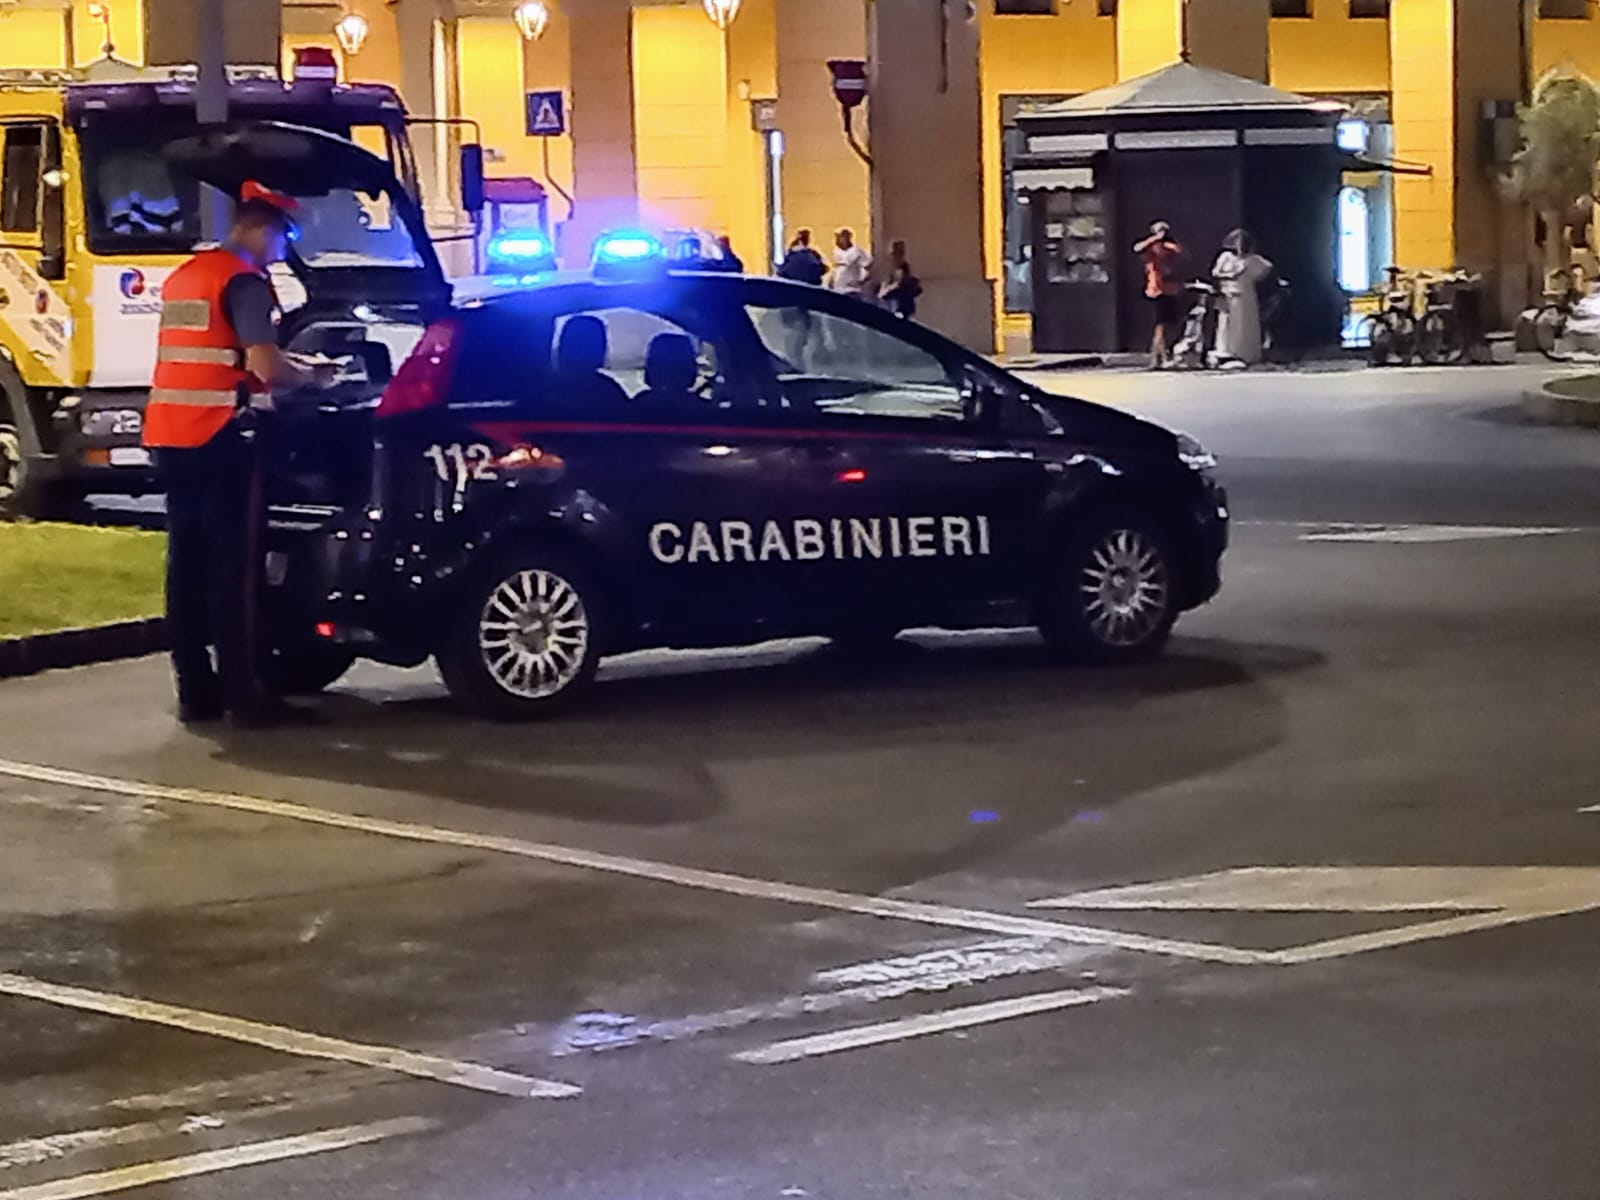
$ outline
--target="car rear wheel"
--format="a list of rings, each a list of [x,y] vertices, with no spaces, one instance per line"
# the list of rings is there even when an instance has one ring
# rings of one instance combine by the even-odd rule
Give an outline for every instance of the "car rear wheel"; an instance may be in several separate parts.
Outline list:
[[[1161,652],[1178,614],[1177,566],[1168,537],[1151,518],[1134,511],[1116,510],[1098,513],[1066,536],[1063,556],[1044,597],[1039,624],[1048,644],[1074,659],[1092,663],[1114,664],[1142,660]]]
[[[532,549],[507,556],[492,568],[479,573],[460,600],[446,644],[437,657],[441,673],[453,697],[468,710],[497,719],[522,720],[551,716],[567,707],[591,684],[599,662],[601,591],[583,565],[559,551]]]
[[[0,516],[20,515],[22,511],[22,502],[27,493],[28,471],[27,462],[23,452],[20,431],[0,414]]]

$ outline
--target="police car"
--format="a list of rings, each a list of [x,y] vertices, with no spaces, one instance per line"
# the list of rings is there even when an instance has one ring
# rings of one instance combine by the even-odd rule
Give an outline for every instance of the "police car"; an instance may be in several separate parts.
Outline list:
[[[1216,593],[1229,516],[1212,458],[1195,441],[1115,410],[1045,394],[929,330],[854,299],[789,281],[667,269],[650,235],[627,231],[601,239],[592,273],[489,281],[467,302],[452,299],[414,206],[383,163],[348,143],[314,131],[259,125],[193,138],[168,149],[186,168],[227,191],[252,178],[300,197],[306,219],[292,262],[308,301],[284,321],[285,344],[347,361],[347,380],[327,396],[286,398],[264,437],[273,521],[267,604],[280,684],[315,690],[360,657],[411,666],[435,657],[452,696],[472,711],[512,719],[566,707],[590,684],[602,656],[643,648],[739,645],[780,636],[820,635],[871,648],[912,627],[1038,626],[1049,645],[1083,661],[1120,664],[1159,652],[1177,618]]]

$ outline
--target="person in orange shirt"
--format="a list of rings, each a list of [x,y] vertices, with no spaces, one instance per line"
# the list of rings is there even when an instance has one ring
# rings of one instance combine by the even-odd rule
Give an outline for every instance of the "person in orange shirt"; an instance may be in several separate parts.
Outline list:
[[[181,720],[185,724],[230,718],[246,726],[280,720],[285,707],[263,689],[255,663],[254,608],[259,536],[259,485],[251,442],[239,418],[251,409],[271,409],[271,387],[313,386],[332,381],[326,373],[299,367],[279,350],[269,266],[283,260],[295,231],[296,202],[256,183],[245,183],[227,241],[220,247],[201,251],[171,275],[164,285],[156,370],[145,415],[144,434],[166,494],[167,530],[166,617]]]
[[[1134,252],[1142,256],[1145,275],[1145,296],[1151,303],[1154,316],[1154,326],[1151,343],[1152,367],[1159,368],[1169,365],[1171,358],[1171,346],[1182,317],[1181,305],[1182,285],[1177,276],[1183,247],[1172,238],[1170,225],[1162,220],[1151,224],[1149,236],[1134,246]]]

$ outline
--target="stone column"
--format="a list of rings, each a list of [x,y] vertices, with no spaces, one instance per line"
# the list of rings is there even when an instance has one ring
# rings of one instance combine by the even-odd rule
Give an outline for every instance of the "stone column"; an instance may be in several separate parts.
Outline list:
[[[1199,65],[1266,82],[1269,74],[1269,0],[1186,0],[1189,59]],[[1181,59],[1184,50],[1185,0],[1119,0],[1117,23],[1118,77],[1126,79],[1151,72]]]
[[[1521,99],[1523,84],[1523,31],[1517,5],[1503,0],[1411,0],[1393,7],[1390,27],[1396,157],[1432,167],[1432,176],[1401,175],[1396,178],[1396,245],[1399,264],[1416,269],[1463,267],[1486,274],[1493,314],[1508,322],[1523,302],[1527,289],[1527,217],[1518,206],[1503,201],[1481,141],[1483,102]]]
[[[848,225],[865,242],[870,221],[868,168],[847,145],[826,64],[831,59],[860,59],[868,57],[864,0],[777,0],[776,11],[778,121],[784,136],[781,201],[788,239],[802,226],[813,229],[816,247],[829,259],[835,230]],[[858,131],[865,137],[861,111],[857,112]]]
[[[886,271],[891,242],[906,241],[911,263],[925,287],[918,314],[920,319],[973,349],[991,353],[995,347],[992,283],[984,277],[983,261],[981,98],[977,22],[968,19],[965,0],[876,0],[869,15],[870,69],[870,149],[872,154],[873,246],[879,272]]]
[[[573,191],[576,205],[563,250],[568,266],[586,265],[593,240],[604,230],[638,222],[637,170],[635,157],[631,10],[626,0],[587,0],[582,4],[565,5],[572,67],[570,124],[573,146]]]

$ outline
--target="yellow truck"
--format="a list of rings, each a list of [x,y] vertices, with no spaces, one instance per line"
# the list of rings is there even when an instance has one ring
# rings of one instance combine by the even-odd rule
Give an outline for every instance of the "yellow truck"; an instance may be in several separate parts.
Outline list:
[[[196,126],[196,69],[189,67],[138,69],[108,60],[79,71],[0,71],[0,516],[57,512],[91,493],[136,494],[157,490],[148,455],[140,446],[143,406],[153,369],[162,284],[197,246],[201,233],[199,184],[170,170],[160,148]],[[337,133],[386,154],[397,176],[416,195],[417,173],[404,105],[392,87],[371,84],[339,85],[333,77],[332,55],[304,52],[290,81],[269,68],[229,68],[229,118],[283,121]],[[481,156],[473,166],[481,180]]]

